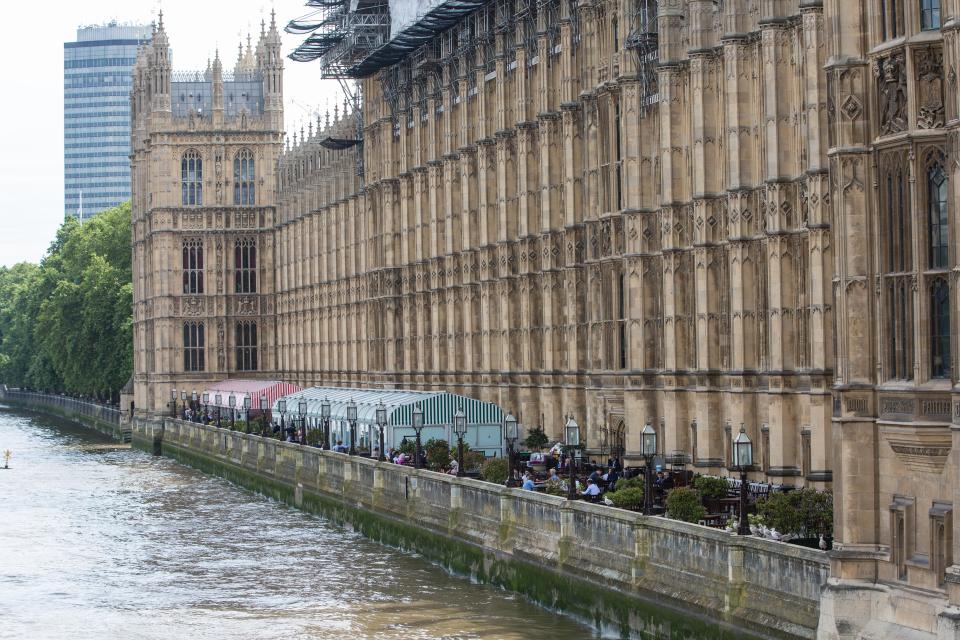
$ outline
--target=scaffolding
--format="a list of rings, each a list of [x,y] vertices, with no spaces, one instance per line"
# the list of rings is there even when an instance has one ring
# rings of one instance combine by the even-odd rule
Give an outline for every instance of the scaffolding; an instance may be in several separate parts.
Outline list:
[[[642,116],[646,114],[650,108],[658,102],[658,86],[657,75],[658,47],[657,0],[635,0],[636,8],[631,17],[630,32],[625,42],[625,47],[634,54],[637,65],[637,73],[641,88],[640,112]]]

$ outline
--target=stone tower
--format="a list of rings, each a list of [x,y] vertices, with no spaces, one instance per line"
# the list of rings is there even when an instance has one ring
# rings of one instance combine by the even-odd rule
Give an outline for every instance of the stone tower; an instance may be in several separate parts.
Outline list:
[[[134,335],[135,407],[141,415],[167,411],[172,389],[200,392],[206,382],[236,375],[255,378],[274,369],[272,238],[275,193],[274,168],[283,140],[282,60],[275,19],[262,28],[255,55],[248,50],[232,73],[225,73],[218,53],[205,72],[171,72],[168,39],[161,16],[150,43],[141,47],[133,72],[131,145],[134,287]]]

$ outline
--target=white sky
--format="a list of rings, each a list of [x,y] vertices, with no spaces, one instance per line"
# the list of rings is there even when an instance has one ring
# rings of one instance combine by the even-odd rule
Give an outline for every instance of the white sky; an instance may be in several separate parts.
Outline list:
[[[228,3],[199,0],[128,0],[124,2],[101,0],[56,0],[35,6],[19,2],[6,3],[0,26],[0,53],[3,92],[0,96],[0,265],[11,265],[24,260],[36,262],[43,256],[63,218],[63,43],[75,40],[78,25],[101,24],[109,21],[149,23],[155,18],[158,7],[163,9],[165,27],[170,40],[175,70],[204,69],[218,46],[225,70],[233,69],[241,33],[252,32],[254,45],[259,34],[261,16],[268,22],[271,8],[275,9],[286,55],[306,37],[289,35],[281,31],[289,20],[311,12],[301,0],[232,0]],[[322,111],[343,99],[337,82],[319,80],[319,63],[298,63],[285,58],[285,125],[290,134],[318,108]]]

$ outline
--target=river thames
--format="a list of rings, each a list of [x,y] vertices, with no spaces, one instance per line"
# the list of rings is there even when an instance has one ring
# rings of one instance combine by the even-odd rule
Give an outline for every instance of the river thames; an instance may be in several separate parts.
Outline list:
[[[175,463],[118,445],[96,434],[47,417],[13,412],[0,406],[0,450],[11,449],[10,469],[0,471],[0,638],[35,639],[289,639],[293,638],[474,639],[550,638],[560,640],[598,637],[588,628],[509,593],[453,576],[420,558],[373,543],[358,534]]]

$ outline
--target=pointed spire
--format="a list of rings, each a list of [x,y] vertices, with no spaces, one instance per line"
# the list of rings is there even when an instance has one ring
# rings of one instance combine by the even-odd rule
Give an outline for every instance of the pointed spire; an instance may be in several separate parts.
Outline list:
[[[158,18],[159,23],[158,26],[158,30],[162,32],[164,30],[163,17],[163,12],[162,7],[159,11]]]
[[[297,145],[297,134],[296,130],[294,130],[293,135],[293,146],[296,147]]]
[[[329,106],[326,110],[325,119],[325,128],[329,130],[330,124],[330,115]]]
[[[318,109],[317,114],[317,130],[318,136],[322,130],[322,125],[321,114]]]
[[[339,119],[339,105],[335,103],[334,108],[334,122],[336,123]]]
[[[308,122],[308,128],[309,138],[312,139],[313,137],[313,124],[312,120]]]

